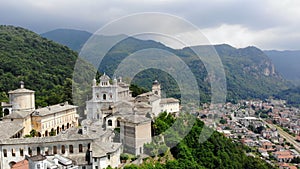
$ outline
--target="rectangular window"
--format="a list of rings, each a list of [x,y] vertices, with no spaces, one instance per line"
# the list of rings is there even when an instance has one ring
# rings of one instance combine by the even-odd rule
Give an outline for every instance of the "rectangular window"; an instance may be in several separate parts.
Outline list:
[[[53,146],[53,154],[57,154],[57,146]]]
[[[30,148],[28,148],[28,153],[31,157],[32,153],[32,149]]]
[[[69,145],[69,151],[72,155],[73,151],[74,153],[73,149],[73,145]]]
[[[3,156],[6,157],[7,157],[7,150],[5,148],[3,151]]]
[[[12,156],[15,157],[16,156],[15,151],[13,148],[11,151],[12,152]]]
[[[24,152],[22,148],[20,148],[19,152],[20,150],[20,156],[24,156]]]
[[[82,144],[79,144],[79,152],[82,153],[83,152],[83,148]]]

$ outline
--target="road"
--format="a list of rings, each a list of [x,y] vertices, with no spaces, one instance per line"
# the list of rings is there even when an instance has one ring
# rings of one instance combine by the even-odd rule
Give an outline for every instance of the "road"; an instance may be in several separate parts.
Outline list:
[[[300,146],[299,142],[297,142],[293,136],[284,131],[283,130],[283,129],[275,125],[268,123],[263,120],[265,123],[265,124],[269,125],[269,127],[273,128],[277,128],[278,132],[279,133],[281,137],[285,138],[287,142],[291,143],[299,153],[300,151]]]

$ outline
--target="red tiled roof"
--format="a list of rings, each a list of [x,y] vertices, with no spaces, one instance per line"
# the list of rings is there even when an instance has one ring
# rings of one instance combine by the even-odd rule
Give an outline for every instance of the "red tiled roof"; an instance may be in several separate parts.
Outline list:
[[[11,169],[29,169],[28,159],[27,161],[26,159],[21,161],[20,161],[13,165]]]
[[[291,152],[289,151],[278,151],[274,152],[274,154],[283,156],[290,155],[291,155]]]
[[[289,166],[290,169],[297,169],[297,167],[295,166]]]
[[[278,155],[278,157],[276,158],[281,159],[291,159],[295,157],[292,155]]]

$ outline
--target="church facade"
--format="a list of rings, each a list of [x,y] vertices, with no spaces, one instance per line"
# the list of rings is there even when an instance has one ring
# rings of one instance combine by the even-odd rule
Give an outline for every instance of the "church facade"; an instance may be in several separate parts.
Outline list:
[[[174,113],[179,112],[179,100],[174,98],[161,98],[161,85],[156,79],[152,85],[152,90],[146,93],[141,94],[136,97],[132,97],[132,93],[129,88],[129,84],[122,81],[122,78],[110,80],[110,77],[105,74],[100,77],[98,84],[96,79],[93,80],[92,89],[92,99],[86,102],[86,109],[87,119],[99,122],[104,129],[109,129],[120,128],[120,141],[123,145],[124,151],[130,153],[137,155],[143,153],[143,144],[151,142],[151,118],[157,117],[161,112]]]

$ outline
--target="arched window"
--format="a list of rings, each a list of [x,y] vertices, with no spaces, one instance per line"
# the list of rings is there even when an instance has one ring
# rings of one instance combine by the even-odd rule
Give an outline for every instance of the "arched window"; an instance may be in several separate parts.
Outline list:
[[[79,144],[79,152],[82,153],[83,152],[83,148],[82,144]]]
[[[17,163],[13,161],[12,160],[9,164],[10,168],[14,167],[12,166],[16,164]]]
[[[117,127],[120,127],[120,121],[121,120],[117,119]]]
[[[63,144],[61,147],[61,153],[64,154],[65,154],[65,146]]]
[[[40,147],[37,147],[37,155],[40,155],[41,154],[41,150]]]
[[[103,94],[103,100],[106,100],[106,94]]]
[[[9,109],[4,109],[4,116],[9,115]]]
[[[112,120],[108,120],[108,126],[112,126]]]
[[[73,149],[73,145],[69,145],[69,151],[70,153],[74,153]]]

